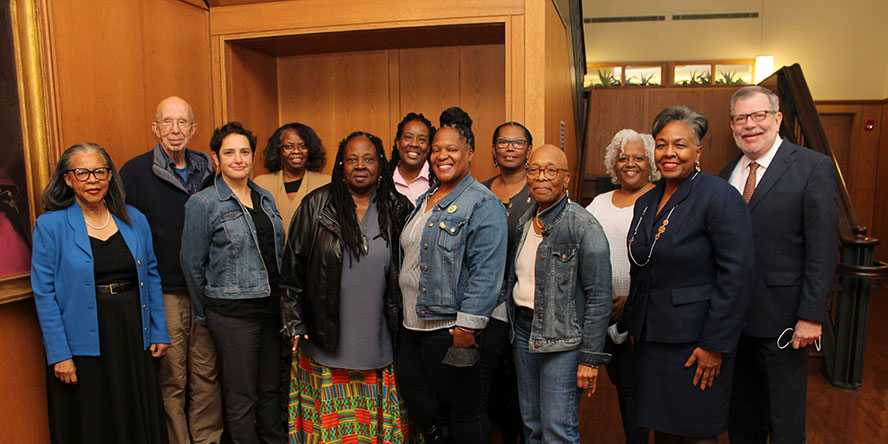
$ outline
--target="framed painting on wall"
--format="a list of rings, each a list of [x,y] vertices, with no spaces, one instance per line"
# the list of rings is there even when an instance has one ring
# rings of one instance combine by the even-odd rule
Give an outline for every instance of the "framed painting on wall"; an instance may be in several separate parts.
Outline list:
[[[39,18],[35,2],[26,0],[21,2],[0,1],[0,141],[0,251],[0,304],[31,296],[30,280],[31,234],[37,211],[37,197],[48,179],[49,166],[52,158],[48,130],[44,89],[51,83],[42,77],[44,58],[40,49],[38,33],[33,31],[37,28]]]

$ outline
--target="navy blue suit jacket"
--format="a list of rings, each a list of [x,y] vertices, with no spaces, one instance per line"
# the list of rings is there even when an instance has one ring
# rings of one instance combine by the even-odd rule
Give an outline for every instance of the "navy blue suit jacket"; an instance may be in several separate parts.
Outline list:
[[[744,334],[761,338],[778,337],[785,328],[793,327],[798,319],[823,323],[826,318],[826,298],[831,289],[838,252],[838,239],[835,171],[832,160],[828,156],[783,140],[756,188],[748,205],[753,227],[756,264],[755,286],[751,289],[751,305]],[[728,180],[740,157],[722,169],[721,176]]]
[[[644,341],[664,343],[693,343],[711,351],[729,353],[734,351],[742,329],[748,304],[748,285],[753,272],[752,231],[746,206],[738,192],[722,179],[701,172],[684,180],[658,215],[657,209],[666,184],[662,180],[650,191],[639,198],[634,207],[634,217],[629,231],[631,272],[631,286],[625,314],[631,335]],[[659,240],[653,245],[656,233],[671,210],[669,222]]]

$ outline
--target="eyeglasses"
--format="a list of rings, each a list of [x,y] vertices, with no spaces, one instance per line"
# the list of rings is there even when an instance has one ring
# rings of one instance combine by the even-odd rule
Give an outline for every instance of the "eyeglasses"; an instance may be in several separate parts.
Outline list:
[[[90,176],[94,176],[97,181],[103,181],[109,178],[111,172],[110,168],[104,167],[94,169],[78,168],[65,170],[65,173],[72,173],[75,178],[79,181],[84,182],[88,181]]]
[[[171,131],[174,127],[178,127],[180,131],[182,131],[190,129],[193,123],[189,120],[185,119],[163,119],[162,121],[156,122],[160,128],[162,133],[167,133]]]
[[[557,177],[560,172],[569,172],[568,169],[553,167],[555,166],[549,166],[542,168],[534,166],[530,166],[525,168],[527,176],[532,177],[530,178],[537,177],[542,173],[546,179],[553,179]]]
[[[511,146],[516,149],[525,149],[528,145],[528,141],[523,139],[510,139],[500,138],[495,141],[496,148],[503,150],[507,149]]]
[[[295,150],[304,151],[308,150],[308,147],[303,143],[299,143],[295,144],[284,144],[280,146],[280,150],[285,153],[287,153],[291,152]]]
[[[751,118],[753,122],[761,122],[765,120],[769,114],[776,114],[778,111],[767,110],[763,110],[750,113],[742,114],[735,114],[730,116],[731,123],[735,125],[740,125],[745,124],[747,120]]]

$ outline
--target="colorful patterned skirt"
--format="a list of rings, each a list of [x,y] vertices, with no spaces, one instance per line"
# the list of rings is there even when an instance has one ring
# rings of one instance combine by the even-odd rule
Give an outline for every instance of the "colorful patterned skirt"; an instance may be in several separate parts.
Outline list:
[[[352,370],[327,367],[316,362],[300,351],[294,358],[291,373],[288,432],[290,443],[309,444],[357,443],[388,444],[404,443],[407,432],[407,424],[402,415],[402,406],[396,386],[393,366],[372,370]]]

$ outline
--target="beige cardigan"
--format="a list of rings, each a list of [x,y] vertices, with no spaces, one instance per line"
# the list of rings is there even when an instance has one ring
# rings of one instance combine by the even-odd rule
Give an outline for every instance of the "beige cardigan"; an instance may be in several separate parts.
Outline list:
[[[301,186],[297,192],[291,195],[286,194],[283,179],[282,170],[272,173],[264,174],[254,178],[254,182],[267,190],[273,194],[275,202],[281,215],[284,228],[288,232],[292,217],[304,197],[312,191],[330,182],[331,177],[322,173],[307,171],[303,177]]]

